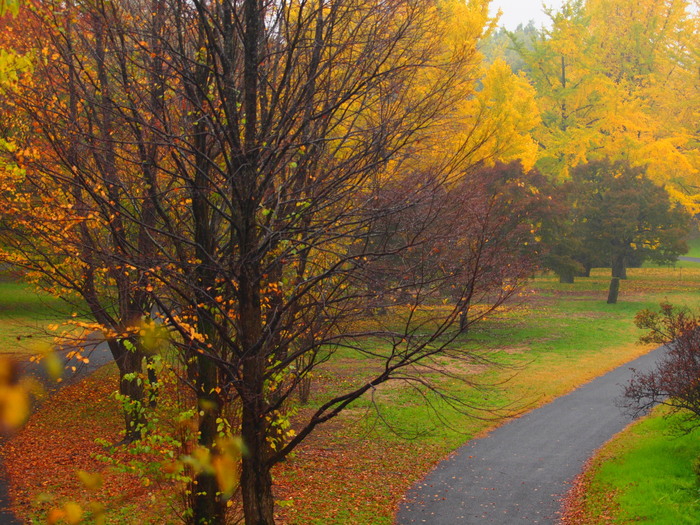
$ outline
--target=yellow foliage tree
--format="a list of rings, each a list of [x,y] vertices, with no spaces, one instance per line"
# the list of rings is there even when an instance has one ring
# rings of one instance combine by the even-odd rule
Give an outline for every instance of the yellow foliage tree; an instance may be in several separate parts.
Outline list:
[[[645,167],[650,178],[660,185],[667,185],[670,194],[693,212],[698,211],[698,188],[700,184],[700,166],[698,162],[698,19],[690,12],[691,3],[684,0],[630,2],[626,0],[570,0],[558,11],[549,11],[553,28],[542,30],[531,46],[515,42],[529,66],[529,78],[537,90],[537,98],[542,116],[542,125],[534,134],[540,146],[539,168],[556,178],[566,179],[571,168],[589,161],[605,159],[618,160]]]
[[[698,37],[697,17],[692,15],[688,0],[669,0],[661,2],[644,0],[638,2],[589,0],[587,6],[598,69],[612,83],[606,102],[607,111],[602,130],[608,138],[601,151],[605,157],[628,159],[633,165],[645,166],[649,177],[660,185],[668,185],[669,192],[693,212],[698,212],[698,189],[700,178],[696,141],[697,121],[692,115],[695,111],[697,98],[697,64],[693,64],[693,48]]]

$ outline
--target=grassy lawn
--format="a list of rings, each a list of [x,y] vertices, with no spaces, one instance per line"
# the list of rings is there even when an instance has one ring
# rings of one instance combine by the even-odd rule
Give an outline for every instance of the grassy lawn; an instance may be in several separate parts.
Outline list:
[[[697,235],[688,241],[689,252],[685,256],[700,258],[700,235],[695,234]]]
[[[0,353],[7,355],[30,355],[36,353],[37,346],[43,341],[50,341],[52,337],[46,334],[46,326],[64,319],[70,315],[70,311],[66,304],[53,297],[37,294],[31,286],[5,279],[0,275]]]
[[[274,473],[279,522],[290,524],[391,524],[396,507],[406,489],[438,461],[468,439],[504,421],[495,417],[497,409],[525,410],[548,401],[649,350],[635,343],[640,334],[631,321],[638,310],[655,307],[662,300],[697,307],[700,303],[700,267],[632,269],[621,287],[619,304],[606,305],[609,270],[595,270],[591,278],[581,278],[573,285],[561,285],[553,275],[536,278],[521,294],[519,301],[473,329],[462,343],[493,364],[489,367],[478,361],[460,369],[460,379],[436,378],[456,398],[485,410],[457,411],[436,396],[424,397],[402,383],[387,383],[319,430],[290,459],[279,466]],[[128,501],[122,498],[114,510],[128,508],[134,524],[163,518],[163,504],[177,506],[171,486],[143,485],[136,477],[124,478],[89,460],[90,454],[102,452],[93,440],[98,437],[117,442],[120,422],[114,418],[114,401],[109,398],[105,377],[94,377],[82,385],[80,392],[66,389],[54,401],[73,407],[71,428],[54,409],[52,400],[9,445],[15,451],[30,446],[40,458],[42,451],[53,458],[50,477],[21,454],[4,454],[10,470],[13,474],[15,504],[26,519],[43,515],[50,506],[76,495],[67,480],[74,480],[76,469],[104,471],[110,487],[126,485],[134,490]],[[372,361],[340,352],[317,372],[310,406],[347,388]],[[78,427],[84,429],[84,438],[70,439]],[[50,481],[38,489],[35,482],[43,476]],[[86,393],[91,391],[88,410],[83,407]],[[299,407],[299,418],[313,408]],[[31,476],[32,469],[39,470],[39,478]],[[77,468],[73,457],[82,458]],[[441,366],[454,366],[446,360]]]
[[[511,405],[517,408],[538,406],[647,351],[636,343],[640,333],[632,324],[635,313],[644,308],[654,308],[663,300],[697,306],[700,302],[700,269],[630,269],[630,278],[622,284],[618,305],[606,305],[609,270],[596,270],[590,279],[578,279],[574,285],[561,285],[553,275],[536,279],[522,297],[522,303],[488,321],[472,334],[470,343],[488,349],[489,357],[498,365],[472,378],[501,387],[476,389],[456,381],[447,386],[460,398],[478,401],[481,406],[493,408]],[[400,395],[395,388],[391,394],[381,397],[377,403],[382,417],[380,421],[360,416],[372,413],[369,399],[357,404],[354,413],[345,415],[332,432],[324,432],[301,450],[295,461],[280,466],[277,477],[288,505],[281,513],[290,523],[350,523],[336,516],[350,508],[360,523],[392,523],[392,512],[406,488],[437,461],[468,439],[498,424],[485,413],[462,414],[442,405],[439,418],[429,410],[421,397],[404,389]],[[304,488],[294,488],[297,479],[304,479]],[[355,470],[349,476],[348,465],[355,464]],[[387,428],[383,421],[392,421],[392,428]],[[325,451],[320,458],[317,450]]]
[[[599,450],[586,473],[581,477],[580,484],[569,504],[567,523],[579,525],[595,525],[605,523],[631,523],[644,522],[659,525],[700,524],[700,481],[691,468],[692,463],[700,454],[700,429],[686,435],[673,432],[675,416],[668,418],[666,409],[660,407],[650,416],[629,426]]]

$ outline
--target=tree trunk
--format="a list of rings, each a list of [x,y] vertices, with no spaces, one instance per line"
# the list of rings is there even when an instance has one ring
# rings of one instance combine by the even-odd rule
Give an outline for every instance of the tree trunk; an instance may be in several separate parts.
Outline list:
[[[618,277],[613,277],[611,280],[609,290],[607,304],[616,304],[617,302],[619,292],[620,280]]]
[[[568,270],[563,270],[558,272],[559,277],[559,281],[560,283],[569,284],[573,284],[574,282],[574,271],[572,270],[566,269]]]
[[[119,386],[119,393],[124,396],[123,411],[125,426],[125,437],[123,441],[127,443],[141,439],[146,423],[146,418],[144,412],[144,390],[141,377],[143,356],[137,351],[126,348],[123,341],[115,341],[110,344],[112,353],[119,370],[120,381]]]
[[[472,279],[467,283],[467,287],[463,300],[463,305],[460,313],[459,320],[460,332],[464,334],[468,333],[469,325],[469,320],[468,316],[470,307],[474,293],[474,283]]]
[[[266,420],[260,417],[262,407],[258,406],[260,402],[256,395],[244,402],[242,421],[242,437],[247,453],[243,456],[242,463],[241,487],[245,520],[245,525],[274,525],[274,500],[272,492],[272,479],[269,466],[266,460],[268,447],[265,430]]]
[[[624,255],[617,255],[613,257],[612,266],[612,277],[616,277],[620,279],[627,279],[626,266],[626,261]]]
[[[240,338],[245,356],[242,365],[242,410],[241,431],[245,452],[242,459],[241,486],[245,525],[274,525],[274,499],[272,493],[272,479],[268,462],[270,447],[268,437],[276,437],[270,431],[267,418],[269,405],[266,397],[265,378],[269,354],[261,343],[263,330],[260,288],[260,270],[258,262],[253,260],[242,266],[238,289]],[[244,231],[248,233],[242,245],[242,253],[255,253],[254,248],[257,244],[257,234],[252,220]],[[249,212],[248,217],[253,218],[253,214]]]
[[[579,274],[580,277],[584,277],[589,278],[591,274],[592,266],[590,263],[587,263],[583,265],[583,269]]]
[[[200,412],[199,425],[199,445],[208,449],[213,456],[216,452],[215,445],[217,434],[217,420],[221,414],[221,405],[215,390],[218,385],[216,364],[208,357],[200,354],[197,359],[198,371],[198,403]],[[225,525],[225,506],[219,495],[220,490],[214,473],[204,471],[199,473],[195,477],[193,489],[194,499],[194,525]]]
[[[460,313],[459,321],[460,331],[463,334],[469,333],[468,332],[469,325],[468,320],[469,304],[467,303],[464,307]]]
[[[246,451],[242,459],[241,488],[245,521],[245,525],[274,525],[274,501],[272,490],[271,466],[267,461],[270,449],[267,439],[270,434],[266,417],[268,406],[265,396],[265,376],[268,354],[257,347],[262,336],[262,317],[260,295],[259,269],[255,263],[244,267],[239,284],[240,323],[241,340],[248,356],[243,362],[242,370],[244,386],[242,396],[242,439]]]

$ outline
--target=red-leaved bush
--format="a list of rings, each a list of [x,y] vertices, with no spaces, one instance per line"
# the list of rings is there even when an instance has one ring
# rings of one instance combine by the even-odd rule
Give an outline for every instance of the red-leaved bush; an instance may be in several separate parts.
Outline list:
[[[658,312],[643,310],[636,315],[635,322],[637,326],[648,330],[647,334],[641,338],[641,342],[652,342],[666,344],[667,352],[657,365],[650,372],[636,372],[625,389],[620,405],[635,416],[645,413],[655,405],[662,404],[669,406],[672,414],[679,413],[682,417],[681,430],[688,431],[700,425],[700,317],[686,308],[676,307],[668,303],[662,303]]]

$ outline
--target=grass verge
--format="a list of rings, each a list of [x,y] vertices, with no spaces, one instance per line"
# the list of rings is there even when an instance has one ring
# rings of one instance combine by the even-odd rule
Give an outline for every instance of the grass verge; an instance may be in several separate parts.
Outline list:
[[[669,416],[666,408],[658,408],[648,417],[631,425],[612,439],[598,451],[586,470],[577,480],[569,497],[563,522],[575,525],[597,525],[607,523],[617,523],[622,524],[644,522],[659,525],[688,525],[700,523],[700,481],[693,471],[691,464],[700,454],[700,428],[688,434],[680,434],[674,431],[676,416]]]

